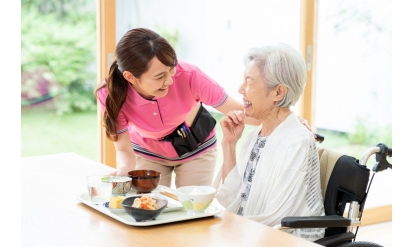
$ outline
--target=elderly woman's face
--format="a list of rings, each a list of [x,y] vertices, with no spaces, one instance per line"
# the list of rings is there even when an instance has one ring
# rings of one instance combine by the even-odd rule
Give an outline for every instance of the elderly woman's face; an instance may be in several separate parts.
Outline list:
[[[257,119],[263,119],[272,113],[273,108],[275,107],[273,97],[273,89],[269,94],[258,68],[252,59],[245,68],[243,81],[238,91],[243,97],[244,111],[246,116],[251,117]]]

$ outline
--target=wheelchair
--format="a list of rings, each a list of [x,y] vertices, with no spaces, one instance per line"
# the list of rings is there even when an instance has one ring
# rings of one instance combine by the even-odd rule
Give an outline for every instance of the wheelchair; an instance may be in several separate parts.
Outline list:
[[[387,161],[387,157],[392,157],[392,149],[383,143],[379,143],[376,147],[372,147],[365,151],[360,160],[353,157],[342,154],[326,148],[318,148],[320,163],[321,187],[325,211],[325,216],[307,217],[284,217],[281,222],[281,229],[294,228],[325,228],[325,236],[313,242],[322,246],[333,247],[347,247],[352,246],[363,247],[383,247],[380,245],[372,242],[362,241],[356,241],[356,235],[361,224],[362,214],[371,184],[376,173],[383,171],[389,168],[392,169],[392,165]],[[371,155],[375,155],[376,161],[372,169],[373,174],[370,177],[370,169],[365,166],[368,160]],[[324,137],[315,133],[317,142],[321,143],[324,139]],[[348,212],[344,215],[347,204],[349,205]]]

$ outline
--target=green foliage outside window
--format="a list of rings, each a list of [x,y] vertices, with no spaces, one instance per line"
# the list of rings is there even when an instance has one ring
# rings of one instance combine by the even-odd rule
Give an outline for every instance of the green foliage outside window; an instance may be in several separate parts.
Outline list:
[[[88,1],[60,1],[56,0],[40,1],[23,0],[21,15],[21,38],[22,106],[32,104],[29,100],[22,96],[41,96],[36,86],[42,80],[48,82],[50,97],[54,98],[54,107],[59,114],[96,109],[96,103],[92,93],[96,83],[96,30],[95,9],[87,10]]]
[[[391,147],[392,145],[392,125],[380,126],[376,127],[376,123],[372,123],[366,118],[362,118],[360,117],[356,119],[355,129],[352,132],[348,133],[348,137],[351,144],[360,144],[376,146],[379,143],[384,143]]]

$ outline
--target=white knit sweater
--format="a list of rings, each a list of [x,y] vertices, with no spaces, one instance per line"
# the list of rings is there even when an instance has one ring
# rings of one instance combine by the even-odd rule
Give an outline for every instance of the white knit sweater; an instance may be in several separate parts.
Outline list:
[[[320,184],[319,161],[316,145],[312,134],[298,119],[294,112],[269,135],[257,165],[247,203],[244,208],[244,217],[254,220],[275,228],[280,228],[281,219],[287,216],[324,216],[324,210]],[[249,134],[242,145],[237,164],[225,179],[225,183],[221,184],[221,169],[213,184],[217,189],[216,199],[226,210],[236,213],[240,205],[241,185],[244,172],[252,150],[262,126],[259,126],[256,130]],[[300,237],[313,241],[324,236],[324,229],[289,229],[285,231]]]

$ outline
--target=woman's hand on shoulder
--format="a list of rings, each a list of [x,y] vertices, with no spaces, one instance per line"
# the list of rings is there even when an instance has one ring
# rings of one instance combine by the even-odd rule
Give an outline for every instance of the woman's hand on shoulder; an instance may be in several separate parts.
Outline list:
[[[237,110],[233,110],[235,111],[229,111],[225,117],[220,121],[220,125],[222,129],[223,135],[223,141],[227,142],[228,143],[235,143],[241,138],[243,130],[244,130],[245,126],[244,119],[245,121],[245,116],[243,112],[244,111]]]
[[[317,138],[316,134],[315,134],[309,125],[307,120],[306,120],[299,116],[297,116],[297,117],[304,126],[311,132],[312,132],[313,135],[315,139]]]

